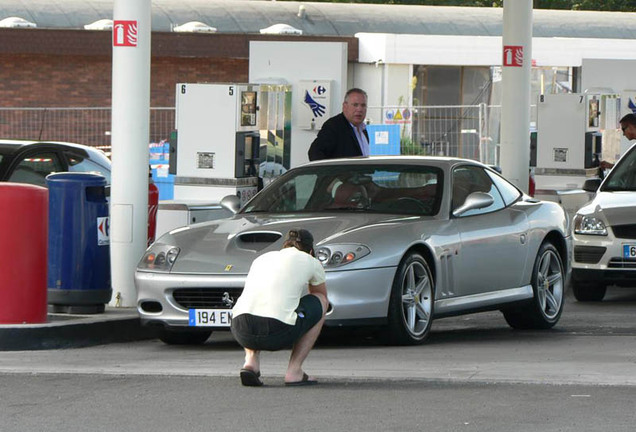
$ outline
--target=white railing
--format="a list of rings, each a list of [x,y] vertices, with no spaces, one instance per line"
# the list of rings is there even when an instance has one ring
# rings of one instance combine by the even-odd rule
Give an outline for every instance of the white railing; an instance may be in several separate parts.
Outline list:
[[[66,108],[53,107],[49,108],[0,108],[0,138],[36,140],[63,141],[75,142],[93,146],[106,148],[110,147],[111,107],[74,107]],[[175,108],[156,107],[150,109],[150,142],[158,142],[168,139],[174,128],[174,122]]]
[[[491,165],[499,165],[500,120],[501,106],[481,104],[475,105],[441,106],[373,106],[368,108],[367,118],[371,123],[378,124],[396,123],[400,125],[401,150],[402,154],[414,154],[456,156],[478,160]],[[82,107],[73,108],[0,108],[0,138],[70,141],[105,148],[110,148],[111,107],[90,108]],[[175,126],[175,109],[168,107],[156,107],[150,109],[150,142],[158,143],[168,139]],[[532,106],[532,118],[536,118],[536,106]]]

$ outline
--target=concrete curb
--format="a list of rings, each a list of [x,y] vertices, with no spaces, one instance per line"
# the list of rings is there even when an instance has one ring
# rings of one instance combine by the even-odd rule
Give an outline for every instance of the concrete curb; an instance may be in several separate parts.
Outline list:
[[[0,325],[0,351],[39,350],[73,348],[120,342],[126,342],[149,339],[156,337],[156,330],[143,327],[135,309],[114,309],[107,308],[104,313],[92,315],[49,314],[47,323],[39,324],[10,324]]]

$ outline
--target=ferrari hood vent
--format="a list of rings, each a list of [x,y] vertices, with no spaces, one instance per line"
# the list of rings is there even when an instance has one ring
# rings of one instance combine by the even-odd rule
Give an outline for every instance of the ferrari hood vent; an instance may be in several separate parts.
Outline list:
[[[268,231],[270,232],[249,232],[243,233],[237,236],[237,246],[240,248],[258,251],[266,248],[281,239],[282,235],[281,233]]]

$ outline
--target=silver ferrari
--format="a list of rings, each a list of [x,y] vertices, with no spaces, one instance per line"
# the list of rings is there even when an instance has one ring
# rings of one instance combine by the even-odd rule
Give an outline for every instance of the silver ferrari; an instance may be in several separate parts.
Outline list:
[[[225,197],[221,204],[235,212],[233,217],[176,229],[162,236],[148,249],[136,269],[135,280],[138,292],[138,310],[143,324],[161,326],[160,337],[166,343],[203,343],[214,330],[229,330],[232,305],[241,294],[245,278],[253,259],[265,252],[280,249],[287,230],[296,227],[308,229],[315,237],[315,254],[326,270],[330,306],[326,326],[380,326],[392,344],[419,344],[428,337],[433,319],[488,310],[500,310],[509,326],[520,329],[548,329],[557,324],[562,312],[571,245],[567,215],[557,203],[539,201],[527,196],[492,169],[477,162],[456,158],[386,156],[312,162],[288,171],[239,209],[237,197]]]

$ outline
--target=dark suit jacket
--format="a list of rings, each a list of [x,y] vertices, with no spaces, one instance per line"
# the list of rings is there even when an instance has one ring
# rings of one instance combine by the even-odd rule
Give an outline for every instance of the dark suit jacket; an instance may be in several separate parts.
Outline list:
[[[309,149],[308,154],[310,161],[316,160],[349,157],[362,156],[362,152],[354,132],[350,124],[342,112],[326,121],[323,125],[316,138],[312,143]],[[369,139],[365,129],[365,136]]]

